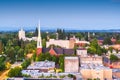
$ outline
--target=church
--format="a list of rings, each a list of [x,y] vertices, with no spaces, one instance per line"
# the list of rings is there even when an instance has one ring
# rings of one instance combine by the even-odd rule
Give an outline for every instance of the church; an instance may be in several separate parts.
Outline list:
[[[37,55],[38,55],[42,53],[44,54],[48,52],[52,55],[57,55],[55,56],[63,54],[68,55],[74,55],[74,49],[70,49],[62,48],[53,47],[47,48],[42,48],[42,42],[41,35],[40,26],[40,22],[39,20],[38,28],[38,32],[37,45],[37,53],[36,51]]]

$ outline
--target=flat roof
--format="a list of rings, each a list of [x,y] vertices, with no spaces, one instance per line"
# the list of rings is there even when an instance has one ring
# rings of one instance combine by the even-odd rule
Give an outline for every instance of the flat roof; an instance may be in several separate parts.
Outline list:
[[[51,61],[42,61],[38,62],[35,62],[28,66],[27,69],[46,69],[55,67],[55,62]]]
[[[106,69],[111,69],[108,67],[103,66],[103,64],[99,64],[95,63],[97,64],[89,63],[85,64],[87,63],[84,63],[83,65],[82,63],[80,69],[92,69],[101,70]]]
[[[65,59],[78,59],[77,55],[76,57],[70,56],[72,57],[68,56],[70,57],[65,57]]]

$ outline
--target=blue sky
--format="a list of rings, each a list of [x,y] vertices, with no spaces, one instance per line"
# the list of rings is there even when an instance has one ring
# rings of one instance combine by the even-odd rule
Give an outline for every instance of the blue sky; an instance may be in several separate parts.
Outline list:
[[[0,30],[5,30],[20,29],[20,27],[22,27],[26,29],[34,29],[37,25],[39,18],[41,22],[41,28],[44,29],[55,29],[59,28],[70,29],[90,30],[101,29],[120,29],[120,0],[0,0]]]

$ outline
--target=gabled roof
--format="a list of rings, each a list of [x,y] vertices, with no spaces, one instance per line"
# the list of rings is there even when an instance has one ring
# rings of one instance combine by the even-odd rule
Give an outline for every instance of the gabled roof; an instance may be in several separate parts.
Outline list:
[[[49,52],[50,48],[42,48],[42,53],[46,53]]]
[[[76,50],[88,50],[84,48],[83,48],[79,48]]]
[[[55,47],[55,48],[52,48],[52,52],[56,53],[56,54],[66,54],[66,55],[73,55],[74,54],[74,49],[64,49],[64,48],[57,48]],[[46,53],[46,52],[49,52],[51,50],[51,48],[44,48],[42,49],[42,53]],[[54,51],[53,51],[54,50]]]
[[[64,49],[64,54],[69,55],[73,55],[74,53],[74,49]]]
[[[64,53],[64,49],[62,48],[54,48],[55,52],[58,54],[63,54]]]
[[[55,51],[52,47],[49,51],[50,54],[53,55],[57,55],[56,51]]]

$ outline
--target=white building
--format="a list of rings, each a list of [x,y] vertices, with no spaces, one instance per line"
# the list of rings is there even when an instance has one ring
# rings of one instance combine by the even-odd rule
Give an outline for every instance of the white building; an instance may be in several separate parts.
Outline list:
[[[21,27],[21,29],[18,33],[19,40],[22,40],[20,39],[24,40],[26,37],[25,36],[25,32]]]
[[[25,32],[21,27],[21,29],[18,33],[19,40],[23,39],[21,40],[26,41],[33,41],[31,40],[37,41],[38,37],[34,37],[30,38],[25,36]]]

